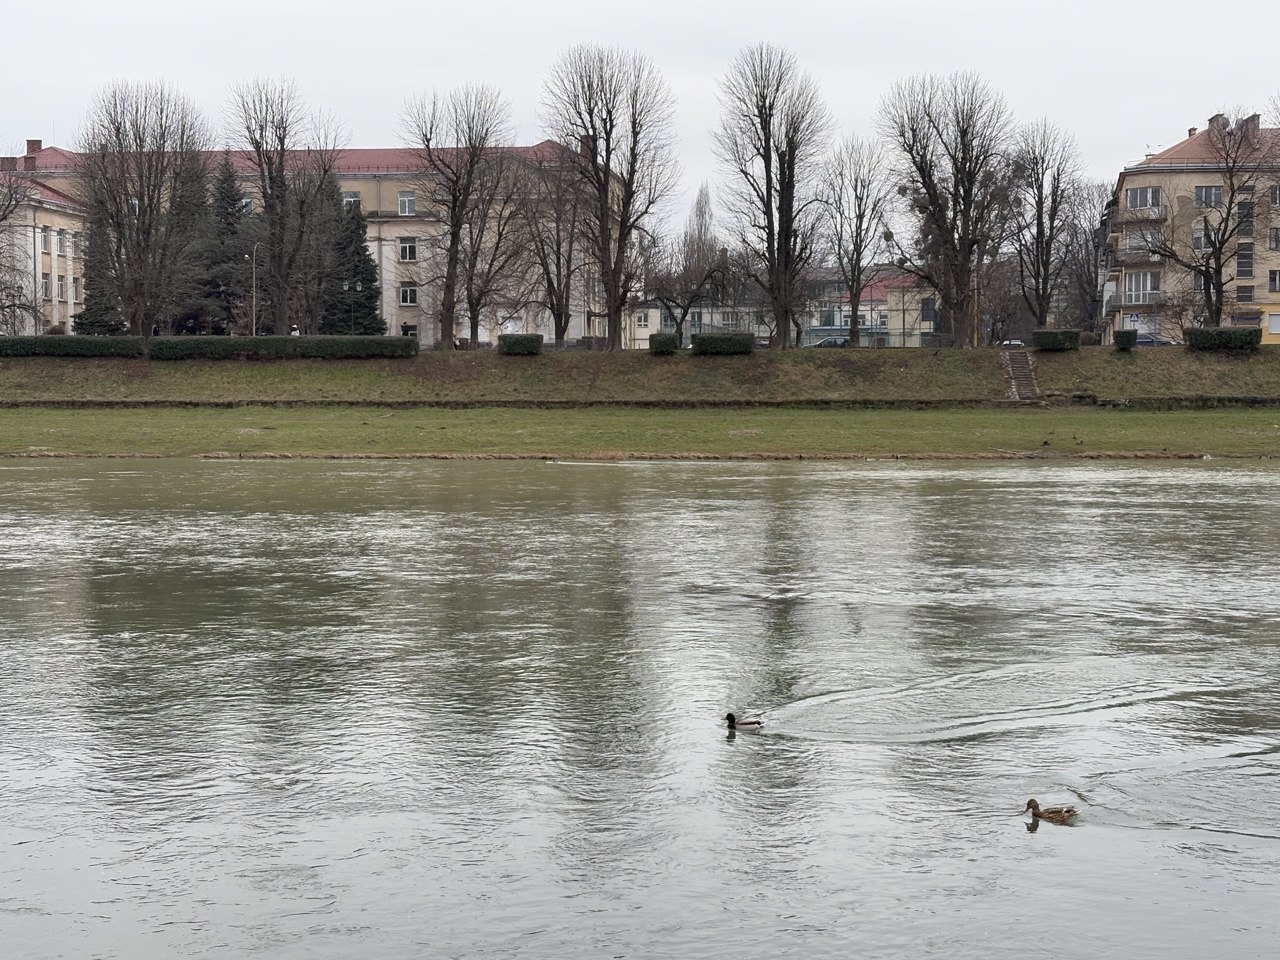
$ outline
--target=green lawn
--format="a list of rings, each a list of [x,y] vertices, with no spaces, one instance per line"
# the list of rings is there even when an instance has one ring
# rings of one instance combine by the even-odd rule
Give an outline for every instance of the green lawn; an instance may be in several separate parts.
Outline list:
[[[300,407],[81,409],[28,407],[0,409],[0,456],[66,455],[71,456],[509,456],[585,458],[650,457],[818,457],[1155,456],[1280,457],[1280,410],[1248,409],[1156,412],[1090,408],[851,410],[755,408],[671,409],[601,408],[583,409]]]

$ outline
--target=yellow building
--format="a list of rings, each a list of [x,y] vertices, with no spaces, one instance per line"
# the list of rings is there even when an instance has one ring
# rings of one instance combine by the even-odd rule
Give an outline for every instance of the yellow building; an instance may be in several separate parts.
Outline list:
[[[439,267],[432,257],[443,226],[433,212],[419,151],[405,148],[342,149],[334,169],[345,204],[359,203],[367,220],[367,245],[377,266],[380,292],[380,312],[390,335],[414,335],[433,343],[438,337],[438,297]],[[38,179],[46,195],[35,223],[37,245],[45,241],[39,231],[48,225],[56,241],[58,229],[77,234],[84,232],[83,216],[75,204],[75,154],[55,147],[44,147],[39,140],[27,142],[26,156],[0,160]],[[548,341],[554,339],[550,314],[533,304],[537,297],[524,295],[489,311],[482,325],[482,339],[494,339],[499,332],[542,332]],[[579,293],[567,339],[604,335],[603,315],[598,304],[597,284],[590,270],[579,270]],[[69,291],[83,296],[80,266],[44,253],[40,247],[39,265],[29,268],[38,283],[47,273],[53,291],[57,289],[57,277],[65,276]],[[551,140],[539,144],[507,148],[516,160],[532,165],[553,160],[566,149]],[[243,179],[248,206],[257,206],[253,168],[247,153],[231,152],[231,160]],[[456,324],[457,336],[467,337],[466,312],[460,306]],[[65,319],[66,311],[50,300],[50,323]],[[577,249],[587,251],[587,237],[581,237]],[[220,151],[210,158],[212,167],[222,158]]]
[[[6,294],[0,301],[0,332],[10,335],[40,334],[60,323],[70,330],[70,318],[83,307],[82,239],[84,227],[83,211],[57,179],[44,176],[38,159],[47,152],[38,140],[27,142],[27,154],[22,157],[0,157],[0,179],[16,191],[17,204],[0,225],[0,283]],[[48,157],[48,162],[67,167],[65,160]]]
[[[1214,286],[1213,260],[1222,259],[1221,325],[1261,327],[1263,343],[1280,343],[1280,129],[1262,128],[1256,115],[1232,122],[1219,113],[1201,130],[1190,128],[1185,139],[1126,167],[1120,174],[1103,222],[1107,240],[1104,264],[1103,340],[1119,329],[1133,329],[1181,341],[1183,327],[1203,324],[1207,315],[1204,285]]]

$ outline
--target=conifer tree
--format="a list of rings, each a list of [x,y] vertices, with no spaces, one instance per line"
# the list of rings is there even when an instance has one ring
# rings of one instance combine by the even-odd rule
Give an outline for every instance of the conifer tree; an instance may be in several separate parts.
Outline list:
[[[352,203],[342,214],[334,240],[335,266],[326,297],[326,307],[319,332],[330,334],[381,335],[386,333],[386,324],[379,314],[379,290],[376,264],[366,244],[366,220],[358,203]]]

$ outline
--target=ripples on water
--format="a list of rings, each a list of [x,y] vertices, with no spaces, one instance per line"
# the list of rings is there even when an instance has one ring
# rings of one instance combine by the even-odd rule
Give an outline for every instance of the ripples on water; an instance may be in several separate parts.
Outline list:
[[[1237,465],[1109,466],[387,464],[11,463],[0,467],[0,936],[14,958],[806,957],[1273,956],[1280,780],[1275,547],[1280,526],[1280,472]],[[1028,830],[1019,812],[1028,797],[1083,805],[1081,825]],[[765,733],[727,736],[717,719],[729,708],[766,714]]]

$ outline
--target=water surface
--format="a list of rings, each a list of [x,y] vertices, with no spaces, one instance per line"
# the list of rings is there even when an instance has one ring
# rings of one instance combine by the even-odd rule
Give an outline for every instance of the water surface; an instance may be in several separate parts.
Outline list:
[[[1280,865],[1280,661],[1275,548],[1280,539],[1280,471],[1266,464],[1090,465],[0,462],[0,937],[6,957],[43,958],[798,957],[1272,957]],[[1029,828],[1021,808],[1029,797],[1083,807],[1078,826]],[[718,719],[728,709],[767,717],[764,734],[728,736]]]

